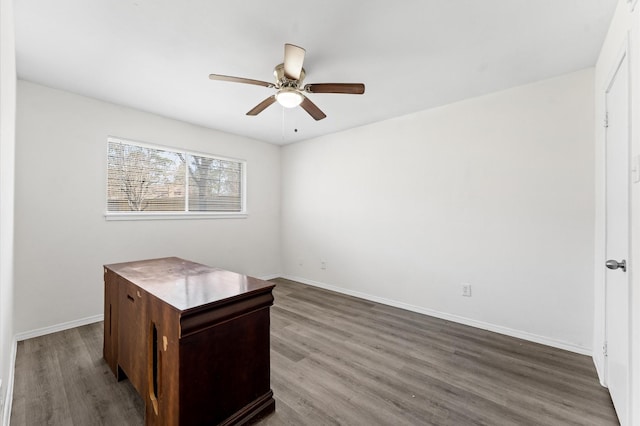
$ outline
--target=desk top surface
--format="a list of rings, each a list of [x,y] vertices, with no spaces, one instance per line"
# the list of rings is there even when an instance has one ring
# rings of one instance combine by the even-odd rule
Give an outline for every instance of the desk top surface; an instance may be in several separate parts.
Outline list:
[[[104,265],[106,268],[116,273],[130,282],[181,311],[186,311],[206,305],[214,305],[237,299],[245,298],[257,293],[270,292],[275,285],[266,281],[233,272],[211,267],[175,257],[163,258]]]

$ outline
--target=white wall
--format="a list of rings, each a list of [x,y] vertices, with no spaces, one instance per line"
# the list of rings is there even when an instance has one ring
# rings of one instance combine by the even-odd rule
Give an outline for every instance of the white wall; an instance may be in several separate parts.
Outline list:
[[[26,82],[18,81],[16,140],[15,299],[15,327],[18,334],[103,314],[102,264],[174,255],[206,264],[255,276],[273,275],[280,272],[280,147],[200,127]],[[167,220],[163,221],[105,221],[106,173],[106,139],[109,135],[247,160],[248,185],[247,190],[248,219]]]
[[[16,86],[15,46],[13,19],[13,9],[11,0],[0,0],[0,380],[2,384],[0,388],[0,421],[7,425],[10,412],[10,402],[11,392],[6,391],[12,386],[13,372],[14,337],[13,314],[13,272],[14,200],[14,163],[15,141]]]
[[[10,404],[6,404],[12,393],[6,391],[11,388],[13,377],[14,330],[13,319],[13,308],[14,210],[14,163],[15,141],[16,87],[15,42],[13,20],[13,8],[11,0],[0,0],[0,349],[0,420],[7,424]]]
[[[601,349],[605,339],[605,318],[604,314],[605,292],[605,271],[603,265],[605,259],[605,193],[604,189],[605,163],[604,153],[605,147],[605,132],[602,124],[605,112],[605,90],[620,52],[627,47],[630,61],[631,113],[631,156],[640,155],[640,133],[635,129],[640,129],[640,117],[637,112],[640,108],[640,80],[638,73],[640,66],[640,3],[632,13],[626,0],[620,0],[596,65],[595,72],[595,103],[596,119],[595,136],[595,233],[594,290],[595,294],[594,327],[594,360],[601,380],[604,384],[605,360]],[[640,262],[640,185],[634,183],[631,187],[631,249],[629,265],[629,271],[631,279],[630,311],[631,315],[630,334],[630,372],[631,384],[629,424],[640,424],[640,275],[635,271]]]
[[[288,277],[412,309],[589,354],[592,346],[593,276],[593,165],[594,157],[593,69],[587,70],[284,147],[282,158],[282,238],[283,270]],[[461,283],[472,283],[472,298],[461,297]],[[320,261],[327,262],[326,270],[320,269]]]

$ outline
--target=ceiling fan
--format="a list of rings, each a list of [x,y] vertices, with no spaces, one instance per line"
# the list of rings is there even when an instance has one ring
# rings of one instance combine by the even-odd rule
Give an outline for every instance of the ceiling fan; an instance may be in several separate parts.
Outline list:
[[[210,74],[209,78],[213,80],[225,81],[257,85],[276,89],[276,93],[261,102],[245,115],[255,116],[277,101],[285,108],[293,108],[299,105],[316,120],[321,120],[327,116],[303,93],[363,94],[365,90],[365,85],[361,83],[322,83],[301,85],[306,75],[303,65],[306,49],[290,44],[285,44],[284,62],[274,67],[275,84],[263,81],[216,74]]]

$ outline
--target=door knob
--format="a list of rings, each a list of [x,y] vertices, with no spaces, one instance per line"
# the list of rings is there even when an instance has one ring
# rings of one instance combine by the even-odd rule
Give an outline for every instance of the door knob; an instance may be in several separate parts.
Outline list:
[[[615,260],[607,260],[605,264],[607,268],[608,268],[612,270],[621,269],[626,272],[626,262],[627,261],[623,260],[619,262]]]

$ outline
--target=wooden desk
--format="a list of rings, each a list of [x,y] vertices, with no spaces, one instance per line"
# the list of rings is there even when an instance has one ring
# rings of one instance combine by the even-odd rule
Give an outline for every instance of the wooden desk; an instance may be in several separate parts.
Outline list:
[[[256,419],[274,411],[275,403],[270,386],[269,308],[273,303],[272,289],[274,285],[266,281],[172,257],[108,265],[104,267],[105,294],[104,319],[104,358],[118,379],[128,378],[146,402],[145,425],[192,425],[239,424]]]

